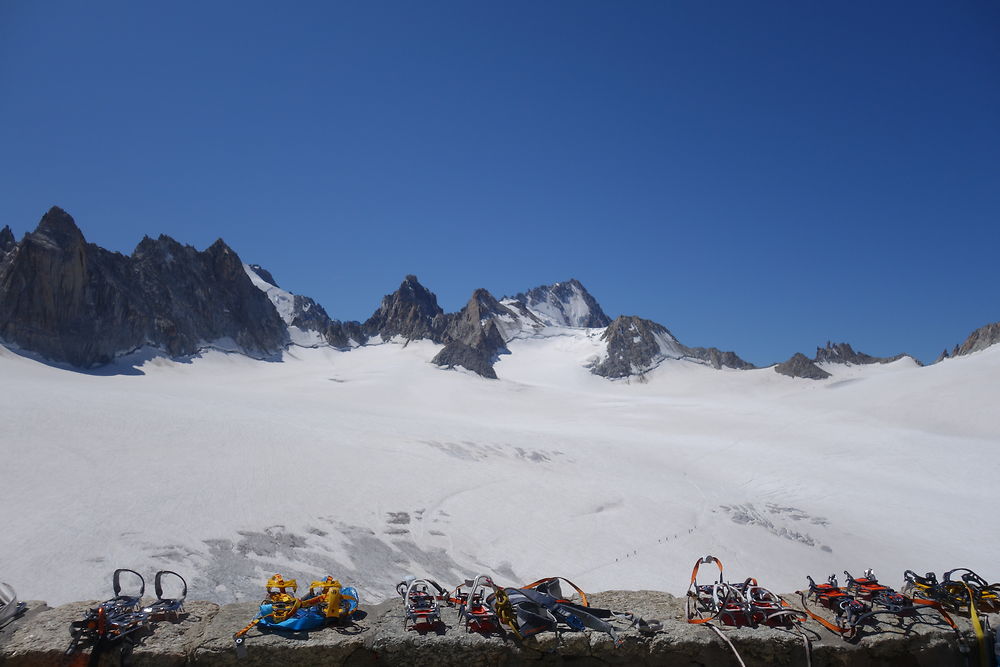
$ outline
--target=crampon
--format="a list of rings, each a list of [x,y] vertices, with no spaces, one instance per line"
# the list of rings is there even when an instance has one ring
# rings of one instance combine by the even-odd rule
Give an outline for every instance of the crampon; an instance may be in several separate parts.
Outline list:
[[[265,584],[266,597],[260,604],[258,615],[245,627],[233,635],[238,657],[246,654],[246,634],[255,627],[263,630],[293,632],[305,632],[318,629],[332,622],[350,621],[359,610],[360,598],[355,588],[342,586],[340,582],[329,576],[322,580],[312,582],[305,600],[293,595],[297,590],[297,582],[293,579],[286,580],[279,574],[274,574]]]

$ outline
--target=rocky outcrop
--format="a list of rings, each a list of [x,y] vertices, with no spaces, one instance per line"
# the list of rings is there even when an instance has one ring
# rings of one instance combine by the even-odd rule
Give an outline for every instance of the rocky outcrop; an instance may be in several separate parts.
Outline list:
[[[795,353],[790,359],[782,363],[775,365],[774,370],[778,373],[791,377],[797,377],[817,380],[831,377],[831,374],[821,369],[811,360],[802,353]]]
[[[730,351],[722,351],[717,348],[689,347],[680,343],[666,327],[652,321],[632,316],[621,316],[611,323],[602,335],[602,339],[607,343],[606,354],[591,369],[594,374],[610,378],[622,378],[644,374],[668,358],[697,360],[720,370],[724,367],[743,370],[755,367]]]
[[[0,257],[1,257],[13,249],[16,244],[15,238],[9,226],[4,226],[0,231]]]
[[[633,316],[620,316],[607,327],[601,338],[607,344],[605,356],[592,367],[592,373],[608,378],[622,378],[645,373],[653,368],[666,358],[682,358],[685,354],[684,348],[666,328],[654,322]]]
[[[890,357],[876,357],[855,351],[849,343],[832,343],[828,341],[825,347],[817,347],[816,355],[813,361],[817,363],[838,363],[852,365],[884,364],[894,362],[909,355],[901,354]]]
[[[263,267],[258,264],[249,264],[248,267],[254,274],[273,287],[281,288],[278,284],[271,273]]]
[[[734,351],[722,351],[715,347],[706,348],[700,347],[694,348],[682,346],[686,356],[706,362],[715,369],[728,368],[739,370],[748,370],[756,368],[753,364],[742,359]]]
[[[448,367],[461,366],[482,376],[493,379],[497,378],[493,365],[501,353],[507,352],[505,339],[497,325],[498,318],[509,320],[516,317],[513,312],[501,304],[485,289],[476,289],[466,305],[459,313],[447,316],[447,325],[442,338],[447,341],[445,346],[431,362],[437,365]]]
[[[369,337],[380,336],[386,341],[398,336],[407,340],[428,339],[438,342],[444,342],[443,335],[447,322],[434,294],[421,285],[415,275],[407,275],[397,291],[384,297],[379,308],[363,325],[363,330]]]
[[[232,636],[259,612],[257,602],[244,602],[221,606],[207,602],[188,602],[185,615],[178,621],[160,621],[133,634],[137,642],[130,660],[137,667],[179,667],[183,665],[233,666],[280,665],[335,665],[357,667],[368,665],[420,666],[503,665],[510,667],[545,664],[671,666],[736,664],[730,648],[708,628],[685,623],[684,599],[657,591],[613,591],[589,595],[592,606],[633,612],[647,619],[659,619],[664,627],[651,636],[641,635],[634,627],[620,632],[621,644],[617,645],[605,634],[593,631],[538,634],[522,641],[507,635],[486,636],[465,631],[452,608],[443,608],[441,632],[421,633],[403,628],[403,609],[398,598],[376,605],[361,604],[364,614],[351,625],[297,633],[265,633],[255,628],[247,634],[245,657],[237,657]],[[903,625],[887,621],[850,643],[809,619],[802,627],[811,639],[808,652],[800,634],[781,628],[719,626],[747,666],[777,665],[827,667],[961,667],[969,663],[958,645],[977,646],[967,619],[956,616],[960,636],[930,614],[921,622]],[[48,610],[42,603],[30,603],[28,613],[0,634],[0,662],[6,667],[57,667],[68,664],[69,623],[80,619],[92,603],[78,602]],[[118,664],[117,650],[106,651],[100,664]],[[73,657],[87,661],[89,646]],[[833,620],[825,608],[814,611]]]
[[[512,299],[521,302],[546,324],[558,326],[596,328],[605,327],[611,324],[611,320],[604,312],[596,300],[577,279],[571,279],[566,282],[561,282],[546,286],[540,286],[516,295]]]
[[[1000,321],[980,327],[971,333],[964,342],[954,348],[951,355],[952,357],[965,355],[985,349],[1000,342]]]
[[[291,293],[280,288],[270,272],[255,264],[244,266],[248,275],[257,288],[266,294],[282,319],[289,327],[293,342],[299,344],[316,344],[315,338],[303,340],[296,332],[312,332],[319,336],[323,342],[338,348],[347,348],[365,344],[368,339],[360,323],[353,321],[343,322],[330,318],[324,308],[312,298]]]
[[[202,252],[163,236],[156,240],[144,238],[130,258],[87,243],[71,216],[54,206],[42,219],[37,228],[12,249],[0,269],[0,339],[54,360],[85,368],[108,363],[118,355],[149,345],[174,356],[192,355],[208,344],[222,340],[253,356],[266,356],[280,351],[286,340],[286,329],[268,299],[251,284],[236,253],[220,240]]]

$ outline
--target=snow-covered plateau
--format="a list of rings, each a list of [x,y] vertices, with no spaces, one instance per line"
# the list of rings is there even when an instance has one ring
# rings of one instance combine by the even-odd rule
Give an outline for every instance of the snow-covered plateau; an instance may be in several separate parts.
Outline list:
[[[502,584],[521,584],[548,575],[564,575],[587,590],[654,589],[683,593],[696,557],[716,554],[733,579],[753,575],[772,590],[794,591],[813,578],[873,567],[884,583],[899,586],[905,569],[936,571],[969,566],[991,581],[1000,580],[1000,380],[1000,346],[922,368],[907,357],[887,365],[824,365],[834,377],[821,381],[787,378],[771,370],[718,370],[688,360],[666,359],[640,381],[608,381],[586,369],[602,352],[601,329],[549,328],[544,335],[515,338],[497,364],[498,381],[428,363],[442,347],[427,341],[368,345],[349,351],[291,346],[279,363],[211,350],[184,362],[140,354],[88,373],[60,368],[0,347],[0,438],[4,444],[0,481],[0,576],[23,597],[58,602],[109,597],[112,569],[175,570],[189,578],[192,598],[225,601],[259,599],[265,577],[277,572],[307,581],[329,574],[358,587],[366,601],[382,600],[409,571],[452,586],[471,574],[490,572]]]

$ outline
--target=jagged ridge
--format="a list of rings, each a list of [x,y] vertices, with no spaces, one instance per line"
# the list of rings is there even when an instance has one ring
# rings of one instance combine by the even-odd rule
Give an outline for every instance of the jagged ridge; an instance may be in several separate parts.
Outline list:
[[[36,229],[7,252],[0,268],[0,338],[50,359],[85,368],[107,363],[118,355],[147,345],[160,348],[174,357],[196,353],[204,344],[229,339],[242,351],[253,356],[268,356],[283,348],[288,334],[269,300],[250,282],[236,253],[220,239],[203,252],[180,244],[168,237],[143,238],[130,258],[87,243],[72,217],[57,206],[46,213]]]

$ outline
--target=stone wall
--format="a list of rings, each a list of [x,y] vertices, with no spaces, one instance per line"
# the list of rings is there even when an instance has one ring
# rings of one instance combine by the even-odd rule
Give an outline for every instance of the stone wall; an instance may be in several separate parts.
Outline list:
[[[709,628],[684,623],[684,599],[652,590],[593,594],[593,606],[627,610],[663,621],[663,630],[648,638],[631,629],[623,633],[624,643],[617,648],[606,635],[595,633],[546,633],[525,641],[467,633],[457,619],[456,609],[444,608],[442,615],[448,626],[440,635],[403,631],[402,603],[395,599],[376,605],[363,605],[366,614],[352,625],[293,635],[266,634],[253,630],[247,636],[245,658],[237,658],[232,636],[255,616],[257,605],[253,601],[222,606],[206,602],[188,602],[185,617],[178,622],[160,622],[140,634],[130,662],[136,667],[171,667],[181,665],[423,665],[503,666],[567,663],[582,666],[616,665],[723,666],[738,664],[729,647]],[[801,627],[809,639],[811,664],[815,667],[961,667],[979,662],[967,619],[957,619],[961,632],[952,631],[935,611],[909,619],[890,619],[856,642],[848,642],[811,620]],[[27,613],[0,631],[0,665],[6,667],[87,665],[89,647],[68,659],[65,653],[70,644],[69,626],[97,602],[72,603],[54,609],[31,601]],[[762,665],[807,666],[805,640],[800,632],[765,628],[723,628],[748,667]],[[100,665],[119,665],[118,655],[106,653]],[[961,651],[963,642],[972,654]]]

